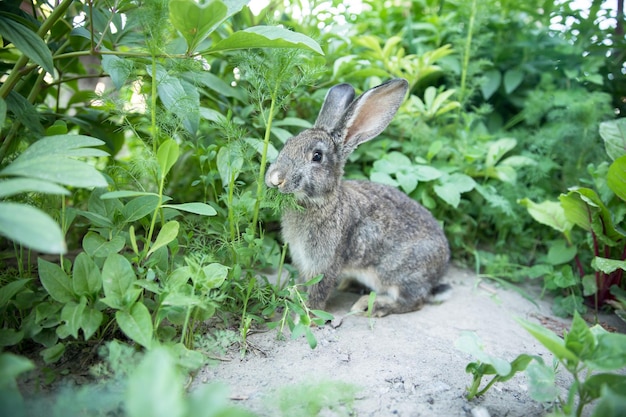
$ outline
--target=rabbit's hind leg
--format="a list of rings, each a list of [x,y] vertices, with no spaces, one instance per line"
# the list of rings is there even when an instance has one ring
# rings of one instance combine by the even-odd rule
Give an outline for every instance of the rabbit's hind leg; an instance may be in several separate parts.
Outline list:
[[[373,305],[372,311],[369,312],[373,317],[383,317],[390,314],[404,313],[419,310],[425,302],[421,301],[409,300],[399,294],[397,287],[392,287],[385,293],[376,294]],[[368,313],[370,296],[368,295],[363,295],[352,307],[350,312],[359,313]]]

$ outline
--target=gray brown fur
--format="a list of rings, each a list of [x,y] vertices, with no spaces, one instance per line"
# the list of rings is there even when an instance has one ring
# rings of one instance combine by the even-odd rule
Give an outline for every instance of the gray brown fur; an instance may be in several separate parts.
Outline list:
[[[283,239],[288,243],[291,256],[303,279],[308,280],[320,274],[324,275],[323,279],[309,289],[309,305],[315,309],[323,309],[332,290],[338,282],[343,281],[340,288],[347,288],[349,280],[355,280],[377,293],[373,314],[377,316],[418,310],[428,298],[446,270],[450,256],[448,242],[439,224],[425,208],[395,188],[367,181],[342,180],[344,165],[351,152],[361,143],[375,137],[386,128],[404,99],[409,84],[404,79],[396,79],[373,88],[354,100],[354,90],[348,84],[340,84],[330,89],[314,127],[288,140],[274,163],[270,166],[266,175],[266,184],[270,187],[277,187],[281,193],[293,193],[304,210],[285,210],[282,216]],[[353,305],[352,311],[363,311],[367,310],[368,296],[364,295]]]

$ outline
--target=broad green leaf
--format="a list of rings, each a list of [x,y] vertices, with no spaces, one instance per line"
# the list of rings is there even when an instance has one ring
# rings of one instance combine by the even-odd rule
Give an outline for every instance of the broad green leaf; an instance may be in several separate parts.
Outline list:
[[[126,58],[121,58],[114,55],[106,54],[101,57],[103,70],[109,75],[113,83],[118,90],[120,90],[132,73],[134,64],[132,59]]]
[[[440,198],[450,205],[456,208],[460,202],[461,196],[462,193],[470,191],[475,187],[476,183],[472,178],[464,174],[456,173],[455,174],[447,175],[440,178],[441,184],[436,185],[432,188]]]
[[[107,257],[102,268],[102,280],[105,297],[102,301],[113,308],[120,309],[127,308],[134,304],[140,292],[133,284],[137,281],[135,273],[129,261],[121,255],[114,253]]]
[[[3,181],[0,181],[0,198],[3,198],[22,193],[31,192],[49,194],[69,195],[70,193],[67,189],[51,182],[30,178],[14,178]]]
[[[626,155],[623,155],[614,160],[614,161],[610,166],[607,175],[607,184],[612,191],[622,200],[626,201]]]
[[[25,278],[23,279],[18,279],[9,283],[5,285],[0,288],[0,310],[7,306],[8,302],[32,279],[28,278]]]
[[[23,96],[15,90],[11,90],[5,98],[5,102],[7,107],[7,111],[11,113],[15,118],[18,121],[29,128],[34,134],[40,136],[44,135],[44,129],[40,121],[41,116],[36,107],[32,104]]]
[[[477,333],[466,331],[455,341],[455,347],[461,351],[470,354],[481,362],[487,364],[492,365],[497,374],[501,376],[507,376],[512,371],[512,367],[510,363],[502,359],[490,355],[485,352],[482,342],[476,334]]]
[[[117,253],[123,249],[125,245],[125,239],[121,236],[115,236],[109,241],[97,233],[89,231],[85,236],[83,240],[83,247],[87,254],[92,258],[105,258],[112,254]]]
[[[552,402],[557,398],[559,393],[556,387],[555,378],[555,373],[554,369],[539,362],[533,362],[526,368],[526,373],[530,380],[529,391],[530,396],[535,400],[543,403]]]
[[[142,302],[138,302],[133,304],[129,311],[122,310],[116,311],[115,316],[117,323],[126,336],[148,349],[152,346],[153,328],[151,317],[148,309]]]
[[[11,202],[0,202],[0,235],[27,247],[40,252],[54,254],[64,254],[67,250],[64,237],[61,229],[57,223],[47,214],[33,207],[27,205]]]
[[[18,331],[14,329],[10,328],[2,328],[0,331],[0,347],[12,346],[16,345],[21,342],[24,338],[25,334],[24,330],[20,330]]]
[[[175,164],[179,157],[179,146],[177,142],[172,139],[168,139],[161,144],[158,149],[157,154],[157,159],[159,166],[161,170],[161,176],[166,177],[170,170],[173,165]]]
[[[46,364],[53,363],[57,361],[61,358],[65,351],[66,346],[62,343],[59,343],[52,346],[41,351],[40,354]]]
[[[608,387],[617,392],[626,393],[626,375],[622,375],[613,373],[600,373],[589,376],[584,382],[584,391],[589,394],[591,398],[596,399],[600,397],[603,386]]]
[[[623,417],[626,413],[626,397],[623,390],[615,390],[611,389],[607,386],[603,385],[601,388],[601,395],[595,406],[591,417]]]
[[[89,340],[95,333],[99,328],[102,323],[104,316],[100,311],[90,307],[88,307],[84,310],[80,326],[83,331],[85,340]]]
[[[501,160],[504,155],[513,149],[517,146],[517,140],[513,138],[502,138],[491,143],[488,149],[487,154],[485,160],[485,165],[488,167],[494,167]]]
[[[571,222],[579,226],[585,230],[595,232],[596,236],[604,243],[612,246],[623,239],[625,235],[615,227],[611,213],[594,190],[588,188],[576,187],[570,189],[569,194],[563,194],[559,197],[567,218]]]
[[[566,348],[565,342],[554,333],[540,325],[521,319],[516,320],[534,337],[551,352],[555,355],[558,360],[563,360],[570,361],[574,363],[578,363],[579,359],[573,352]]]
[[[615,160],[626,154],[626,118],[621,118],[619,119],[613,120],[600,123],[599,132],[605,143],[605,148],[608,155],[612,160]]]
[[[146,255],[148,256],[155,252],[158,249],[167,245],[171,242],[177,237],[179,229],[179,223],[176,221],[168,221],[161,229],[154,243]]]
[[[158,196],[152,195],[143,195],[132,199],[126,204],[122,210],[122,214],[126,223],[131,223],[143,218],[149,214],[154,213],[159,204],[160,200]]]
[[[74,262],[72,274],[72,282],[74,293],[80,296],[89,296],[98,292],[102,286],[102,277],[99,269],[95,263],[86,252],[80,252],[77,256]]]
[[[69,333],[76,339],[78,339],[78,332],[81,326],[82,319],[83,315],[86,305],[86,300],[83,296],[80,303],[72,302],[66,303],[63,308],[61,314],[61,320],[64,321]]]
[[[156,347],[144,356],[139,365],[129,378],[125,404],[128,417],[181,417],[192,414],[186,414],[187,409],[184,400],[184,385],[174,359],[170,352],[163,347]],[[215,403],[195,415],[219,416],[214,412]]]
[[[68,303],[75,300],[75,295],[73,291],[70,279],[59,265],[46,261],[41,258],[38,258],[38,267],[40,280],[43,286],[53,299],[61,303]]]
[[[626,271],[626,261],[611,259],[600,257],[595,257],[592,262],[592,266],[593,268],[602,272],[606,274],[610,274],[619,269]]]
[[[217,263],[212,263],[202,268],[203,277],[202,281],[198,283],[207,289],[211,289],[220,287],[227,277],[229,268],[221,264]]]
[[[132,197],[145,196],[154,196],[158,197],[160,194],[149,192],[134,191],[126,190],[121,190],[119,191],[114,191],[105,193],[100,196],[100,199],[104,200],[124,198]]]
[[[589,359],[596,346],[596,339],[578,312],[575,312],[569,332],[564,335],[565,347],[572,352],[583,361]]]
[[[513,68],[506,71],[504,75],[504,85],[505,91],[508,95],[515,90],[522,82],[524,78],[524,73],[521,69],[517,68]]]
[[[54,76],[54,66],[51,52],[40,36],[27,27],[11,19],[12,14],[2,13],[0,16],[0,34],[3,38],[12,42],[18,50],[20,50],[23,54],[50,74]]]
[[[626,334],[616,333],[610,333],[604,330],[599,326],[594,326],[591,330],[596,334],[597,344],[595,349],[590,357],[585,362],[591,369],[601,371],[615,371],[620,369],[626,367]]]
[[[6,389],[15,383],[16,378],[25,372],[35,369],[35,364],[30,360],[22,356],[19,356],[11,353],[3,352],[0,355],[0,369],[3,369],[0,373],[0,390]]]
[[[549,264],[554,265],[559,265],[568,263],[573,260],[577,253],[577,247],[573,245],[568,245],[565,240],[560,240],[551,245],[550,245],[546,260]]]
[[[170,0],[169,5],[169,15],[171,23],[181,34],[185,39],[188,46],[187,53],[193,53],[198,45],[208,37],[218,26],[221,22],[227,18],[228,8],[222,1],[218,0],[199,1],[189,0]]]
[[[237,179],[238,175],[240,174],[243,167],[244,160],[240,142],[236,141],[220,148],[217,155],[217,167],[222,181],[222,185],[225,189],[228,187],[231,181]]]
[[[102,140],[83,135],[65,134],[67,135],[58,135],[45,137],[40,139],[28,147],[11,165],[23,159],[31,159],[50,156],[93,157],[109,156],[107,152],[92,147],[101,146],[105,144]]]
[[[324,53],[319,44],[308,36],[279,27],[269,26],[256,26],[235,32],[227,38],[219,42],[213,46],[206,52],[210,53],[221,52],[230,50],[254,48],[294,48],[310,50],[324,56]]]
[[[185,80],[172,76],[162,67],[158,65],[157,70],[157,87],[158,95],[165,107],[172,113],[181,119],[183,125],[188,132],[195,136],[199,125],[199,116],[200,98],[199,93],[196,87]],[[151,73],[151,68],[147,70]]]
[[[501,83],[502,77],[500,71],[496,69],[488,70],[484,75],[484,79],[481,85],[481,91],[485,100],[488,100],[498,89]]]
[[[411,168],[411,173],[415,175],[418,181],[426,182],[435,180],[443,176],[444,172],[434,167],[426,165],[416,165]]]
[[[531,199],[525,198],[517,201],[517,202],[527,208],[528,212],[534,220],[542,224],[549,226],[558,231],[563,232],[568,232],[573,228],[573,223],[569,222],[565,216],[565,212],[560,202],[546,201],[539,203],[534,203]]]

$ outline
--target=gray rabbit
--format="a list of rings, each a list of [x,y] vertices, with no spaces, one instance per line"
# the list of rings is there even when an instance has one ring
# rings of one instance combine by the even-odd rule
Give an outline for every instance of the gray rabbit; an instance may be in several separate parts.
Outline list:
[[[309,288],[309,306],[314,309],[323,309],[332,290],[339,280],[343,280],[340,289],[346,289],[355,282],[376,292],[373,315],[379,317],[394,313],[401,313],[418,310],[429,297],[438,284],[447,267],[450,254],[448,242],[438,222],[425,208],[395,188],[367,181],[342,180],[345,164],[350,154],[359,144],[375,137],[387,127],[405,98],[409,83],[403,79],[394,79],[367,91],[354,101],[355,91],[349,84],[339,84],[330,89],[314,126],[289,139],[275,161],[268,169],[265,180],[268,187],[277,187],[281,193],[293,194],[304,210],[288,209],[282,215],[282,234],[289,247],[291,256],[303,279],[309,280],[323,273],[323,280]],[[368,296],[364,295],[352,306],[352,311],[362,312],[368,309]]]

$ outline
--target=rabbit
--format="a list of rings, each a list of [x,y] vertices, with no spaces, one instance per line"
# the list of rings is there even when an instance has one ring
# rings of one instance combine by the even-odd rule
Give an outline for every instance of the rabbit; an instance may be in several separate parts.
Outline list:
[[[303,279],[309,280],[323,273],[323,279],[308,289],[308,304],[311,309],[324,309],[328,298],[338,281],[343,281],[338,289],[347,289],[355,281],[377,293],[371,314],[376,317],[419,310],[435,290],[447,268],[450,256],[449,244],[440,225],[428,210],[402,192],[390,186],[362,180],[343,180],[344,165],[351,153],[359,144],[374,138],[384,130],[393,118],[404,99],[408,89],[408,82],[403,79],[394,79],[368,90],[355,100],[355,90],[348,84],[339,84],[329,90],[314,126],[287,140],[275,161],[268,168],[265,178],[266,186],[277,188],[280,193],[293,194],[301,209],[284,209],[281,221],[283,239],[288,243],[291,258]],[[350,309],[354,312],[368,311],[368,295],[363,295]]]

